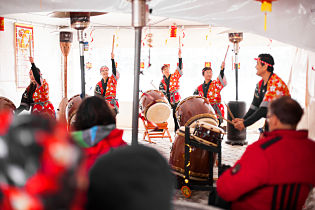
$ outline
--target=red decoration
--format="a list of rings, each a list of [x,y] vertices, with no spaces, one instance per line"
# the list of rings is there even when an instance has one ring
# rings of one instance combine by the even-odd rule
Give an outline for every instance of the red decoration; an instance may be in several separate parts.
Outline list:
[[[143,69],[144,69],[144,62],[141,62],[140,64],[140,68]]]
[[[211,62],[205,62],[205,67],[211,67]]]
[[[267,22],[267,12],[271,12],[272,10],[272,2],[274,1],[278,1],[276,0],[257,0],[255,1],[260,1],[261,3],[261,11],[264,12],[265,12],[265,18],[264,29],[266,32]]]
[[[170,69],[170,64],[164,64],[164,66],[168,66]]]
[[[4,17],[0,17],[0,31],[4,31]]]
[[[171,26],[170,33],[170,37],[176,37],[177,35],[177,28],[176,24],[175,24]]]

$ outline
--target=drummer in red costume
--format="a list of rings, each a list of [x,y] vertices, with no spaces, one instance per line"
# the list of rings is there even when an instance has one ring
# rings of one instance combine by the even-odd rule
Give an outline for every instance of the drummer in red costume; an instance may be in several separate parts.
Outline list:
[[[175,111],[176,113],[176,108],[181,98],[179,92],[178,92],[180,87],[179,84],[179,80],[180,78],[183,74],[182,68],[182,64],[181,49],[179,48],[178,54],[179,58],[179,62],[177,68],[173,74],[170,74],[168,65],[163,65],[161,69],[162,70],[163,78],[160,83],[159,88],[159,89],[167,98],[172,107],[173,111],[173,116],[175,127],[175,133],[179,126],[176,118]]]
[[[235,128],[242,131],[246,127],[251,125],[263,117],[266,117],[268,104],[273,100],[281,96],[286,96],[290,95],[289,90],[287,86],[279,76],[273,73],[274,67],[274,61],[273,57],[269,54],[261,54],[254,60],[257,60],[256,70],[257,70],[256,74],[262,78],[256,86],[254,97],[251,105],[249,109],[243,118],[244,119],[236,118],[233,120]],[[268,129],[267,124],[265,124],[265,129],[269,130]]]
[[[100,73],[102,76],[102,80],[97,83],[94,91],[94,95],[97,96],[101,96],[105,98],[105,99],[111,106],[114,110],[117,115],[119,111],[119,104],[117,99],[116,98],[117,80],[118,82],[119,77],[119,73],[117,72],[114,57],[114,53],[111,53],[112,70],[112,74],[109,78],[109,68],[106,66],[102,66],[100,69]]]
[[[29,86],[26,89],[22,96],[21,102],[20,106],[16,109],[15,113],[18,114],[24,110],[29,110],[30,107],[32,107],[31,112],[35,114],[40,114],[48,117],[52,119],[56,118],[53,104],[49,101],[49,88],[48,84],[45,79],[43,79],[39,69],[35,66],[34,60],[33,57],[29,57],[32,66],[30,72],[29,70],[29,74],[31,82]]]
[[[211,67],[207,67],[203,68],[202,72],[202,76],[203,74],[205,80],[204,83],[198,86],[194,93],[194,95],[198,95],[207,98],[214,109],[216,114],[220,115],[220,116],[224,117],[224,107],[221,103],[221,96],[220,92],[227,84],[226,78],[224,74],[225,64],[226,63],[222,62],[221,69],[220,73],[216,80],[212,81],[212,75],[213,73]],[[222,123],[222,119],[220,117],[219,120],[220,124]]]
[[[315,185],[315,142],[308,138],[308,132],[305,130],[296,131],[296,127],[303,114],[303,110],[299,104],[288,96],[283,96],[271,102],[268,109],[268,120],[270,132],[266,132],[262,138],[247,147],[246,151],[233,167],[225,171],[219,178],[217,182],[217,189],[218,195],[226,201],[232,201],[232,209],[302,209],[306,199],[310,191]]]

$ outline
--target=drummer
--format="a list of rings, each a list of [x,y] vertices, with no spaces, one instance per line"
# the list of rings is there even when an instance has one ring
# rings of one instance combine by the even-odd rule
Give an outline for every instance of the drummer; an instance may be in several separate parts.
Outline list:
[[[235,118],[233,121],[235,129],[242,130],[256,122],[263,117],[266,118],[267,113],[267,109],[269,102],[281,96],[290,96],[289,90],[286,84],[282,80],[279,76],[273,73],[274,69],[274,61],[273,57],[269,54],[260,54],[255,60],[257,61],[256,70],[257,70],[256,74],[262,78],[259,83],[257,83],[253,100],[251,105],[249,109],[243,118]],[[265,123],[264,129],[259,129],[262,131],[268,131],[267,124]]]
[[[37,68],[34,62],[34,58],[29,56],[29,60],[32,66],[30,72],[29,70],[30,84],[26,89],[22,96],[21,103],[19,107],[15,110],[15,113],[18,114],[24,110],[28,110],[31,108],[32,115],[33,114],[40,114],[54,120],[56,119],[55,110],[53,105],[49,100],[49,86],[45,79],[42,78],[42,75],[39,68]]]
[[[221,96],[220,92],[227,84],[226,78],[224,74],[225,66],[225,62],[223,61],[221,65],[221,68],[220,73],[216,80],[212,81],[212,77],[213,73],[211,67],[207,67],[203,68],[202,73],[202,74],[204,78],[204,83],[198,86],[194,92],[194,95],[198,95],[207,98],[214,109],[216,114],[220,115],[220,116],[224,117],[224,107],[221,103]],[[223,123],[221,118],[219,118],[219,119],[219,124]]]
[[[97,83],[94,91],[94,95],[104,97],[105,99],[115,111],[115,114],[118,114],[119,110],[119,104],[117,99],[116,98],[116,94],[117,82],[119,78],[119,73],[117,72],[114,58],[114,54],[112,51],[111,55],[112,69],[112,74],[109,78],[109,68],[106,66],[102,66],[100,69],[100,73],[102,77],[101,81]]]
[[[178,66],[174,73],[170,75],[169,66],[167,65],[163,65],[161,69],[163,75],[163,79],[161,81],[159,86],[159,90],[166,96],[173,110],[173,116],[175,127],[175,134],[179,126],[176,118],[175,111],[176,113],[176,108],[181,98],[179,92],[178,92],[180,87],[179,84],[179,80],[182,75],[183,75],[182,66],[181,48],[180,47],[178,52],[179,60]]]

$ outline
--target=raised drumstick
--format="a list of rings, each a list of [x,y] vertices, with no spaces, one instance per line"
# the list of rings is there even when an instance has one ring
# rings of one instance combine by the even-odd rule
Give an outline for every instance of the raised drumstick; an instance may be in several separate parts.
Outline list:
[[[229,45],[228,45],[226,53],[224,58],[224,62],[225,62],[229,48]]]
[[[30,57],[32,57],[32,40],[30,35],[29,37],[29,49]]]
[[[112,48],[112,53],[114,53],[114,49],[115,39],[115,35],[113,35]]]

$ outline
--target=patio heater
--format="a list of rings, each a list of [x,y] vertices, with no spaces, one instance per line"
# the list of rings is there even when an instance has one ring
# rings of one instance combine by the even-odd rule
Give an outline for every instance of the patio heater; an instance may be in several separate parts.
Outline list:
[[[89,26],[90,22],[90,16],[94,16],[106,14],[107,13],[101,12],[54,12],[49,16],[60,18],[69,18],[70,16],[71,27],[77,30],[77,35],[79,43],[80,58],[81,78],[81,97],[84,98],[85,96],[85,75],[84,54],[84,46],[83,31]]]
[[[132,26],[134,27],[135,31],[135,46],[134,69],[134,80],[133,99],[133,103],[132,126],[132,145],[137,145],[138,143],[138,127],[139,105],[139,82],[140,66],[141,46],[141,42],[142,28],[146,25],[147,19],[149,12],[148,6],[145,2],[149,0],[129,0],[132,4]]]
[[[63,98],[57,110],[58,112],[58,120],[62,122],[66,122],[65,110],[67,102],[68,102],[67,93],[67,57],[69,54],[73,38],[73,33],[68,31],[61,31],[60,34],[60,46],[62,53],[64,57],[64,79],[63,94]]]
[[[243,34],[242,32],[238,32],[236,33],[230,33],[228,34],[229,38],[229,41],[233,43],[234,52],[235,56],[235,61],[234,65],[235,69],[235,79],[236,89],[235,87],[236,93],[236,99],[237,100],[228,102],[228,105],[231,111],[234,116],[233,117],[239,118],[243,117],[245,113],[246,105],[244,101],[238,101],[238,75],[239,65],[238,58],[239,48],[239,44],[243,39]],[[228,132],[226,144],[237,145],[243,145],[247,144],[246,139],[246,127],[244,130],[240,131],[234,128],[233,124],[228,123],[227,126],[227,130]],[[228,119],[232,121],[232,116],[228,114]]]

